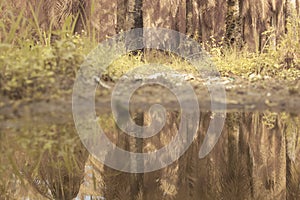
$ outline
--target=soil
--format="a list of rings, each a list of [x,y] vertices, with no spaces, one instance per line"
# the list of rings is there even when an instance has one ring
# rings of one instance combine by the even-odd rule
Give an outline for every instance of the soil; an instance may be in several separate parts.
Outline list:
[[[279,80],[271,78],[264,78],[258,77],[251,80],[246,80],[240,77],[236,76],[234,77],[222,77],[220,80],[224,85],[226,93],[226,102],[222,100],[216,100],[222,104],[226,103],[226,111],[229,112],[262,112],[266,111],[277,112],[284,112],[300,114],[300,77],[296,80],[292,81]],[[7,126],[22,126],[22,123],[16,121],[17,119],[28,118],[32,124],[35,120],[39,124],[44,121],[46,123],[63,123],[72,120],[72,97],[71,94],[64,97],[53,99],[30,100],[26,101],[22,100],[17,101],[13,101],[1,96],[2,102],[0,105],[0,127]],[[175,96],[167,89],[159,85],[148,85],[136,90],[130,101],[130,108],[132,112],[142,112],[147,110],[152,105],[156,103],[162,104],[168,110],[179,110],[179,105]],[[199,77],[190,76],[188,82],[192,85],[199,100],[200,111],[210,111],[211,97],[207,89],[207,86],[214,83],[214,79],[209,79],[204,80]],[[104,87],[100,84],[98,87],[95,100],[96,104],[96,114],[111,114],[111,96],[112,88],[117,84],[111,81],[103,81]],[[126,90],[131,87],[127,85],[120,85]],[[124,100],[121,93],[119,97],[120,102]],[[143,81],[143,79],[135,80],[131,82]],[[189,96],[187,95],[186,101],[189,101]],[[180,91],[183,93],[186,91]]]

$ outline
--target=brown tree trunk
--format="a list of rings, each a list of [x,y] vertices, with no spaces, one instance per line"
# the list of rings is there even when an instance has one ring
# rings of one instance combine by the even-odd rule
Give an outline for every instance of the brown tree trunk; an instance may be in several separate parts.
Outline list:
[[[296,3],[296,9],[298,17],[300,14],[300,0],[294,0],[296,1],[295,5]]]
[[[226,23],[226,28],[225,39],[225,44],[227,47],[240,46],[241,44],[241,32],[240,13],[240,5],[238,0],[227,0],[227,4]]]
[[[126,30],[128,30],[134,28],[142,28],[143,26],[143,10],[142,12],[143,1],[141,0],[128,0],[127,3],[127,4],[126,23]]]

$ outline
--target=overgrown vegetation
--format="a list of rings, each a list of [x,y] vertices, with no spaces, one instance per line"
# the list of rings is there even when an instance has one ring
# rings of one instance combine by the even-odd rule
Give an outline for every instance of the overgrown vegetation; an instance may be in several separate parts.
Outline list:
[[[61,93],[70,92],[74,78],[78,69],[88,52],[92,50],[96,45],[90,37],[84,32],[80,35],[74,33],[74,23],[71,16],[65,20],[60,31],[53,31],[51,27],[47,32],[38,26],[33,10],[28,11],[32,18],[25,19],[24,9],[18,12],[12,6],[11,10],[2,6],[2,10],[7,9],[2,14],[0,21],[0,37],[1,41],[0,48],[1,53],[0,58],[0,94],[11,99],[32,98],[52,98]],[[293,12],[287,22],[287,34],[282,35],[281,39],[277,46],[267,43],[261,52],[249,52],[246,45],[243,49],[237,48],[228,48],[224,45],[225,41],[217,41],[212,38],[212,42],[205,46],[222,75],[227,76],[237,75],[246,79],[246,80],[271,78],[295,80],[300,76],[300,21],[295,12]],[[114,79],[119,77],[134,66],[138,66],[148,62],[158,62],[168,64],[177,70],[182,72],[193,73],[195,72],[190,65],[173,55],[159,55],[144,57],[141,53],[136,55],[125,55],[108,68],[107,75]],[[271,30],[266,32],[267,40],[272,40],[275,32]],[[0,5],[7,5],[2,0]],[[43,95],[47,93],[47,97]]]
[[[250,80],[255,78],[258,79],[270,78],[294,80],[300,78],[300,20],[294,12],[293,15],[288,19],[287,28],[287,34],[282,35],[281,39],[277,46],[270,44],[264,46],[262,52],[252,52],[248,51],[247,47],[240,49],[233,48],[229,49],[224,47],[222,42],[217,42],[213,40],[213,44],[209,47],[209,51],[212,55],[214,62],[223,75],[227,76],[234,75],[238,75]],[[266,32],[266,33],[271,41],[274,36],[274,29]]]

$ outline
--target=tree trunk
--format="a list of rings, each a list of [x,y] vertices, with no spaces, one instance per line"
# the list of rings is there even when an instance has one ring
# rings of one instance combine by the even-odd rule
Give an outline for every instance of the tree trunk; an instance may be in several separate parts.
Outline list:
[[[226,24],[225,43],[226,46],[229,47],[237,46],[237,47],[241,45],[241,40],[240,42],[241,36],[241,32],[240,13],[240,5],[238,0],[227,0],[227,5]]]

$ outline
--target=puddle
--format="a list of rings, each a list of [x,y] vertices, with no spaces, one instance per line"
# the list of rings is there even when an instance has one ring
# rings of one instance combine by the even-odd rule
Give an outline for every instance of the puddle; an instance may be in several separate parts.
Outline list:
[[[102,199],[115,199],[119,197],[123,199],[132,199],[136,197],[143,199],[230,199],[234,198],[239,199],[300,199],[300,115],[285,113],[266,112],[228,112],[222,134],[213,150],[203,159],[199,159],[199,151],[206,133],[212,115],[208,112],[201,112],[197,136],[192,144],[180,158],[167,167],[156,171],[142,174],[131,174],[117,171],[103,165],[88,154],[80,143],[70,116],[66,116],[61,122],[49,120],[47,125],[47,116],[41,117],[23,116],[14,120],[6,118],[1,124],[1,164],[0,173],[7,178],[1,182],[2,193],[7,192],[14,194],[16,198],[23,196],[35,196],[36,192],[33,187],[42,193],[60,198],[64,195],[71,198],[77,197],[93,196]],[[144,139],[137,139],[126,135],[115,126],[111,115],[104,115],[99,122],[108,137],[119,147],[132,152],[150,152],[160,149],[169,143],[176,134],[181,116],[175,111],[168,111],[167,116],[167,123],[160,133],[152,137]],[[147,114],[140,112],[132,114],[137,124],[149,125],[151,121]],[[48,117],[62,116],[58,111]],[[63,185],[64,192],[57,189],[59,184]],[[25,178],[26,182],[21,182],[19,177]],[[16,125],[24,123],[21,127]],[[68,123],[62,121],[67,119]]]

